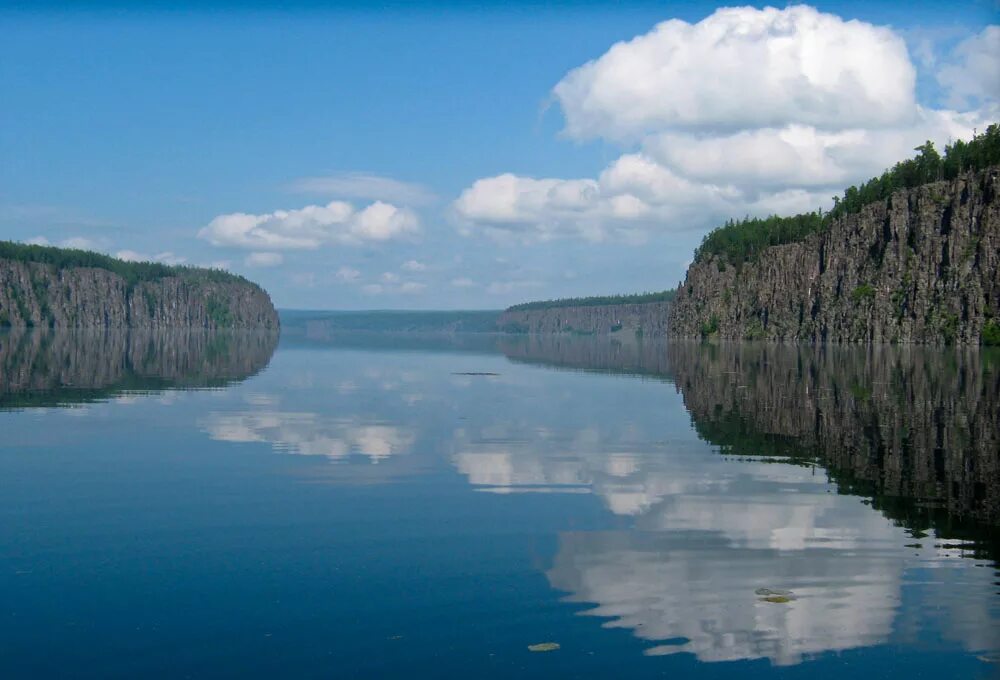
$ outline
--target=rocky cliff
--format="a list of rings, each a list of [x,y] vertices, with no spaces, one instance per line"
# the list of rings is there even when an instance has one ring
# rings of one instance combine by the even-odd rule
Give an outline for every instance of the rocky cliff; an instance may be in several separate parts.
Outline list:
[[[562,333],[591,334],[619,333],[649,337],[666,335],[670,302],[650,302],[652,303],[553,307],[523,310],[510,309],[500,314],[496,324],[499,330],[509,332],[540,334]]]
[[[0,259],[0,326],[67,328],[97,327],[116,328],[247,328],[278,329],[278,316],[267,293],[258,286],[238,277],[195,269],[178,270],[144,280],[131,281],[115,271],[98,267],[62,267],[42,262],[7,259]]]
[[[984,328],[1000,321],[1000,167],[994,166],[984,170],[966,173],[951,181],[934,183],[895,192],[890,198],[865,206],[860,212],[833,220],[827,229],[800,242],[771,247],[737,267],[717,254],[693,263],[670,311],[670,334],[682,337],[713,335],[728,339],[762,339],[884,343],[979,344]]]

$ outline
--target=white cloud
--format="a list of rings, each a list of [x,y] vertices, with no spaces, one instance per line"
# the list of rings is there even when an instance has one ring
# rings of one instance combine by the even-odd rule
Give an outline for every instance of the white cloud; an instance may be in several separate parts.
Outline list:
[[[907,121],[913,112],[915,74],[904,41],[890,29],[822,13],[809,6],[795,6],[784,9],[723,8],[694,25],[680,20],[665,21],[646,34],[613,46],[606,54],[570,72],[553,90],[566,115],[567,133],[575,137],[631,137],[670,127],[697,129],[781,126],[796,123],[832,128],[892,125]]]
[[[304,288],[312,288],[316,286],[318,279],[314,272],[297,272],[292,275],[290,279],[293,285]]]
[[[492,295],[501,295],[527,289],[540,287],[541,283],[537,281],[529,280],[523,280],[521,281],[499,281],[490,283],[486,288],[486,292]]]
[[[145,254],[129,249],[125,249],[114,252],[114,257],[123,260],[135,262],[156,262],[171,265],[176,265],[186,263],[186,258],[177,255],[170,251],[166,251],[151,255]],[[78,246],[66,246],[69,247],[80,247]]]
[[[1000,25],[990,25],[978,34],[962,41],[956,47],[947,63],[941,66],[937,74],[938,83],[948,91],[950,106],[964,107],[971,101],[997,100],[1000,96]]]
[[[399,288],[399,292],[406,294],[418,294],[423,292],[427,288],[426,284],[415,282],[408,282],[403,283]]]
[[[246,257],[244,261],[246,266],[251,267],[265,268],[278,266],[283,263],[284,259],[280,253],[268,252],[253,252]]]
[[[54,243],[44,236],[39,235],[26,240],[25,243],[31,245],[51,246],[55,245],[59,247],[84,250],[99,250],[99,243],[86,237],[70,237]]]
[[[450,285],[454,287],[461,288],[467,288],[474,287],[478,285],[472,280],[468,278],[464,277],[459,277],[451,280]]]
[[[381,276],[382,281],[386,283],[393,283],[398,282],[400,278],[399,275],[392,272],[384,272]]]
[[[338,280],[345,282],[355,282],[360,278],[361,272],[350,267],[344,266],[338,269],[335,275]]]
[[[474,181],[453,203],[452,211],[461,234],[481,233],[500,241],[535,242],[567,237],[595,241],[611,238],[641,243],[647,233],[704,229],[736,215],[799,212],[825,206],[847,185],[868,179],[913,153],[914,147],[930,139],[940,147],[952,139],[970,138],[975,127],[984,128],[996,114],[995,104],[967,112],[930,109],[916,104],[915,73],[903,40],[890,29],[821,13],[807,5],[783,9],[723,8],[695,25],[673,19],[630,41],[616,44],[601,57],[570,72],[553,89],[566,117],[566,133],[575,138],[602,137],[623,144],[623,153],[594,178],[534,178],[507,173]],[[978,79],[995,67],[987,63],[987,31],[957,50]]]
[[[687,133],[666,132],[648,137],[643,146],[645,152],[677,173],[697,182],[732,183],[747,191],[785,187],[831,187],[839,189],[850,183],[879,174],[888,166],[913,155],[914,146],[929,139],[940,148],[953,139],[971,137],[974,128],[985,126],[990,121],[978,112],[962,114],[951,111],[938,111],[917,107],[915,120],[906,126],[876,130],[857,128],[829,131],[802,125],[744,130],[729,134],[701,136]]]
[[[220,215],[199,231],[198,236],[214,245],[263,250],[314,250],[326,245],[340,244],[357,245],[368,242],[381,242],[413,235],[419,232],[419,222],[416,215],[409,209],[378,201],[359,211],[347,202],[334,201],[322,206],[312,205],[300,209],[282,210],[258,215],[239,213]]]
[[[401,265],[401,269],[405,271],[412,272],[422,272],[427,270],[427,265],[423,263],[412,259],[405,262]]]
[[[360,287],[363,293],[370,295],[377,295],[383,293],[384,289],[382,285],[378,284],[366,284]]]
[[[84,237],[71,237],[60,242],[60,247],[87,250],[93,250],[97,248],[96,242],[91,239]]]
[[[294,192],[363,199],[380,200],[408,205],[421,205],[433,202],[436,198],[430,190],[420,184],[404,182],[390,178],[368,173],[350,172],[326,176],[302,178],[292,183],[291,188]]]
[[[550,240],[561,236],[574,235],[595,240],[601,237],[601,229],[595,218],[595,208],[600,200],[598,183],[592,180],[537,179],[507,174],[478,180],[461,194],[453,206],[463,225],[480,225],[493,236],[514,235],[526,240]]]

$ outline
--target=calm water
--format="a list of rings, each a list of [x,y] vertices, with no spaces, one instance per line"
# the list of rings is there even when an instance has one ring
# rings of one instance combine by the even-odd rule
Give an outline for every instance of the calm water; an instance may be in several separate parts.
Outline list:
[[[613,342],[583,338],[404,338],[387,336],[297,337],[30,333],[0,335],[0,677],[292,676],[343,677],[844,677],[997,677],[1000,673],[1000,356],[952,351],[826,349]],[[529,644],[558,642],[559,650],[533,654]]]

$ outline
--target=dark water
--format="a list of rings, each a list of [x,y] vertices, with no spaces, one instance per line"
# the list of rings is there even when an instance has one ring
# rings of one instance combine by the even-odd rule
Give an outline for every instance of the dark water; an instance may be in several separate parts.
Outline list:
[[[963,351],[628,343],[572,338],[342,336],[316,339],[246,335],[32,333],[0,335],[0,677],[764,677],[997,677],[1000,673],[1000,355]],[[528,645],[557,642],[557,651],[530,652]]]

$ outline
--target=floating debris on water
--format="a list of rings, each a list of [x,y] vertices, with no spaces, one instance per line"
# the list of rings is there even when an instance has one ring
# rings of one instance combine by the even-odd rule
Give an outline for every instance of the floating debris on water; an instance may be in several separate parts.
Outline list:
[[[558,643],[550,642],[546,642],[544,643],[533,644],[528,646],[528,650],[532,652],[545,652],[554,651],[560,649],[560,645]]]
[[[761,601],[780,604],[792,602],[796,599],[792,591],[779,589],[761,588],[755,589],[755,594],[759,596]]]

